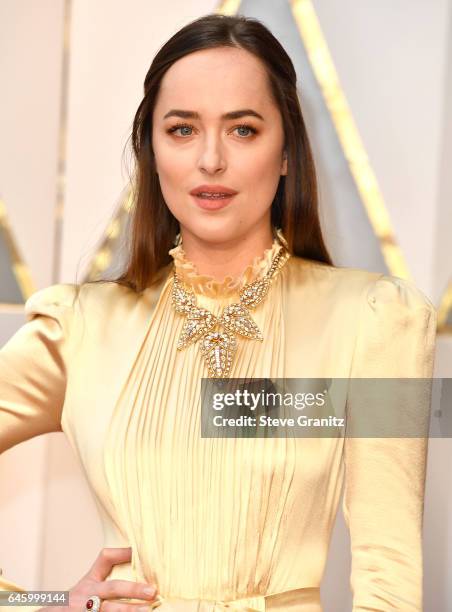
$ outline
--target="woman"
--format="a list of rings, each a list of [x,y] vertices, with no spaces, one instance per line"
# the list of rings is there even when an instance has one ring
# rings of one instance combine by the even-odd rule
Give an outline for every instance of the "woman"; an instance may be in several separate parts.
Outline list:
[[[427,438],[204,438],[200,433],[201,378],[427,377],[432,376],[436,313],[433,305],[411,282],[383,274],[334,266],[321,236],[314,165],[298,99],[294,66],[280,44],[264,26],[253,19],[208,15],[179,30],[159,51],[146,75],[143,98],[133,124],[133,143],[136,160],[136,188],[131,255],[123,274],[114,281],[55,285],[36,292],[26,303],[27,322],[0,351],[0,450],[47,431],[64,431],[82,463],[99,508],[105,532],[105,547],[87,574],[70,590],[70,609],[109,612],[155,606],[170,611],[267,610],[321,612],[320,585],[342,485],[345,484],[343,508],[351,539],[353,610],[422,610],[422,524]],[[353,397],[346,407],[373,417],[380,406]],[[145,594],[145,586],[155,586],[157,594]]]

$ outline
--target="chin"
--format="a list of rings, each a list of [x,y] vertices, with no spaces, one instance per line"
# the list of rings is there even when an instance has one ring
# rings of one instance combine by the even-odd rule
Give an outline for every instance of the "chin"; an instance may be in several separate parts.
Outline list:
[[[241,232],[235,223],[231,223],[230,220],[215,218],[217,219],[208,219],[204,216],[194,215],[189,224],[185,225],[185,230],[200,240],[213,243],[229,241],[237,237]]]

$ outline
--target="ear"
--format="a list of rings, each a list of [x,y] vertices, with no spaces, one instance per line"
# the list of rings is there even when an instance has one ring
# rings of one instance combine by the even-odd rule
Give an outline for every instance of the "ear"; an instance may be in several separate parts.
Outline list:
[[[283,155],[281,167],[281,175],[287,175],[287,152],[288,151],[284,150]]]

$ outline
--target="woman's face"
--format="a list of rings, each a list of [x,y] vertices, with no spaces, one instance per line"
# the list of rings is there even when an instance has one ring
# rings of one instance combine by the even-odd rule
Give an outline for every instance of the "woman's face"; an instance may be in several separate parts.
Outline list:
[[[167,206],[180,223],[182,235],[188,233],[202,241],[219,243],[247,237],[251,232],[260,230],[268,233],[270,228],[270,209],[281,174],[287,174],[287,163],[283,155],[284,139],[282,119],[278,108],[271,97],[265,69],[257,58],[243,49],[222,47],[195,52],[175,62],[163,77],[153,116],[152,144],[161,188]],[[205,184],[227,187],[238,192],[225,207],[215,210],[202,209],[190,191]],[[224,114],[243,110],[248,112],[243,116],[223,119]],[[197,113],[196,117],[186,114]],[[173,116],[166,116],[174,110]]]

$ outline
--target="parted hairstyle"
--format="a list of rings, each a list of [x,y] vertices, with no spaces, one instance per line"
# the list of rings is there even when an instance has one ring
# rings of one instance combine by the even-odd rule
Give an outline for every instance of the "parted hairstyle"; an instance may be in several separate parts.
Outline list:
[[[128,257],[122,273],[112,280],[140,292],[153,284],[160,269],[172,261],[167,251],[172,248],[177,234],[180,230],[179,223],[165,203],[156,170],[152,145],[152,119],[161,81],[167,70],[178,60],[196,51],[221,47],[241,48],[255,55],[265,66],[272,95],[281,113],[284,131],[284,146],[287,156],[287,175],[281,175],[271,207],[271,221],[273,226],[281,229],[291,254],[333,265],[322,235],[319,217],[317,180],[313,157],[298,95],[296,72],[291,59],[275,36],[257,19],[241,15],[227,16],[215,13],[206,15],[191,22],[175,33],[160,49],[154,58],[144,80],[144,96],[136,112],[130,137],[132,145],[134,161],[134,199],[131,211]]]

